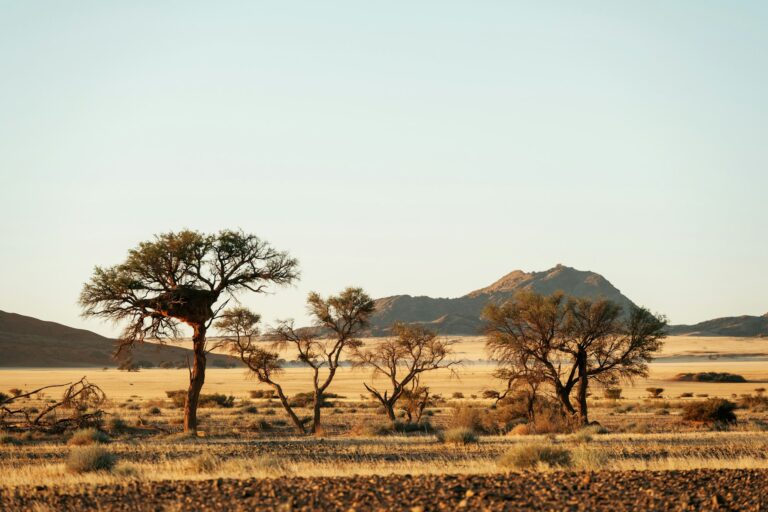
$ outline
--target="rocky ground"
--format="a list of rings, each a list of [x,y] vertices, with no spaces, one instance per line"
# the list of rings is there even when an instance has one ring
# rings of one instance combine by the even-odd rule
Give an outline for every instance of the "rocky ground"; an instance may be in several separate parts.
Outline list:
[[[0,489],[0,510],[71,511],[95,510],[138,511],[190,511],[261,510],[294,511],[316,510],[329,511],[399,510],[417,512],[440,510],[607,510],[614,512],[644,510],[734,510],[757,511],[768,510],[768,470],[691,470],[659,472],[564,472],[450,476],[364,476],[341,478],[297,478],[231,480],[136,482],[114,486],[101,486],[70,489],[40,486],[32,488]]]

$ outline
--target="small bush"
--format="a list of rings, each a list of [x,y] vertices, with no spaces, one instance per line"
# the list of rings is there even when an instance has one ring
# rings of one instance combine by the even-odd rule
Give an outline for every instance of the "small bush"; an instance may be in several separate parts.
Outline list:
[[[68,445],[78,446],[109,442],[109,436],[103,432],[95,428],[88,428],[84,429],[81,429],[74,432],[68,441]]]
[[[23,393],[23,390],[22,390],[18,388],[13,388],[8,391],[14,396],[12,397],[17,397]]]
[[[616,400],[621,399],[622,392],[622,388],[618,387],[609,387],[604,389],[604,397],[607,399]]]
[[[108,426],[108,431],[118,433],[127,430],[127,423],[123,419],[118,416],[115,416],[109,419]]]
[[[72,449],[66,462],[66,469],[73,473],[79,473],[97,471],[109,471],[114,467],[116,460],[115,456],[108,452],[105,448],[98,446],[80,446]]]
[[[525,423],[521,423],[513,427],[509,432],[510,435],[529,435],[533,433],[530,425]]]
[[[256,414],[259,412],[257,407],[252,405],[243,409],[244,412],[251,414]]]
[[[205,453],[189,460],[187,464],[187,468],[189,472],[198,474],[201,473],[211,473],[220,467],[221,463],[218,457],[210,453]]]
[[[664,388],[659,388],[649,387],[651,388],[646,388],[646,391],[648,391],[650,395],[650,397],[654,399],[661,399],[664,391]]]
[[[452,394],[452,398],[455,399],[464,399],[464,394],[461,392],[453,392]]]
[[[683,392],[685,393],[681,393],[680,398],[690,398],[694,396],[695,395],[691,392]]]
[[[530,469],[543,466],[553,468],[566,468],[571,466],[573,462],[571,453],[568,449],[547,444],[533,443],[535,444],[520,444],[507,451],[498,459],[497,463],[501,468]]]
[[[157,406],[153,406],[146,412],[151,415],[160,415],[162,414],[162,410],[158,407]]]
[[[198,405],[201,407],[216,407],[229,408],[234,407],[235,397],[217,393],[212,394],[200,394]],[[175,407],[180,408],[184,407],[188,392],[185,390],[173,390],[171,391],[166,391],[166,394],[173,403]]]
[[[459,445],[465,445],[478,442],[478,436],[472,429],[466,428],[454,428],[446,431],[441,435],[440,440],[445,443]]]
[[[10,435],[4,435],[0,436],[0,445],[5,445],[18,446],[22,444],[22,441],[18,438],[14,436]]]
[[[269,389],[264,390],[258,389],[260,390],[251,390],[249,393],[251,398],[258,399],[270,399],[275,397],[275,390]]]
[[[683,411],[683,419],[687,421],[710,423],[722,423],[726,424],[736,422],[736,416],[734,412],[737,404],[725,399],[714,398],[703,401],[693,402],[685,405]]]
[[[681,373],[676,375],[672,380],[687,382],[715,382],[738,383],[748,382],[742,375],[723,372],[699,372],[697,373]]]

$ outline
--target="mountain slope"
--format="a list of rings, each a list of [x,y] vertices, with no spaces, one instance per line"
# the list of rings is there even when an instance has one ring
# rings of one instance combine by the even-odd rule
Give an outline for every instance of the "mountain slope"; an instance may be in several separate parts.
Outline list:
[[[760,316],[754,316],[746,315],[734,317],[723,317],[710,320],[691,325],[678,325],[670,326],[669,333],[675,335],[719,336],[755,337],[756,336],[768,336],[768,312],[764,315]]]
[[[490,301],[500,302],[509,298],[520,290],[530,290],[544,294],[550,294],[559,290],[569,295],[592,298],[604,298],[617,302],[627,310],[635,304],[623,294],[601,275],[588,271],[582,271],[561,265],[542,272],[525,272],[518,270],[511,272],[489,286],[479,289],[457,298],[435,298],[420,296],[401,295],[383,298],[376,301],[376,312],[372,318],[372,334],[377,335],[385,335],[394,321],[426,324],[443,334],[468,335],[478,334],[481,324],[480,315],[485,304]]]
[[[43,321],[32,317],[0,311],[0,367],[82,367],[95,366],[100,367],[117,366],[112,356],[115,341],[87,330],[71,328],[54,322]],[[131,353],[134,361],[148,361],[156,365],[164,361],[171,362],[184,362],[191,351],[185,348],[147,343],[135,346]],[[209,363],[231,360],[226,356],[209,354]]]

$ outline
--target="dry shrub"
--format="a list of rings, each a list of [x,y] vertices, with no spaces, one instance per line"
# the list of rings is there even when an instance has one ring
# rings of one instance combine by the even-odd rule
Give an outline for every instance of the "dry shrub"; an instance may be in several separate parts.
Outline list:
[[[211,453],[204,453],[189,460],[187,464],[187,468],[188,472],[197,474],[202,473],[210,473],[216,470],[220,467],[221,463],[220,459],[215,455]]]
[[[498,459],[497,464],[503,468],[523,469],[546,468],[566,468],[571,466],[573,462],[571,452],[566,448],[556,446],[548,444],[536,443],[529,444],[520,443],[506,452]]]
[[[114,467],[116,460],[115,456],[101,446],[79,446],[72,449],[66,462],[66,466],[67,470],[73,473],[78,473],[98,471],[109,471]]]
[[[683,419],[687,421],[710,423],[716,423],[727,424],[736,422],[736,416],[733,411],[737,408],[736,404],[726,399],[714,398],[703,401],[693,402],[685,405],[683,411]]]
[[[109,436],[100,430],[93,428],[87,428],[75,431],[69,439],[67,444],[77,446],[88,445],[100,443],[106,443],[110,441]]]
[[[524,424],[519,424],[514,427],[510,430],[509,434],[514,435],[531,435],[533,432],[531,427],[527,424],[523,423]]]
[[[450,429],[438,435],[438,440],[447,444],[466,445],[478,442],[478,436],[472,429],[459,427]]]
[[[22,441],[18,438],[14,436],[5,434],[7,435],[4,435],[0,436],[0,445],[5,445],[18,446],[22,444]]]

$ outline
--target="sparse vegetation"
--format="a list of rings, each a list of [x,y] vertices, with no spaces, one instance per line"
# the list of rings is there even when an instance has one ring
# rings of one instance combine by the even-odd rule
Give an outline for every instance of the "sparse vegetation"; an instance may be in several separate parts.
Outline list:
[[[116,462],[116,457],[106,449],[100,446],[93,445],[89,446],[79,446],[75,447],[71,450],[66,462],[66,466],[67,470],[73,473],[81,473],[99,471],[108,471],[112,469]]]

